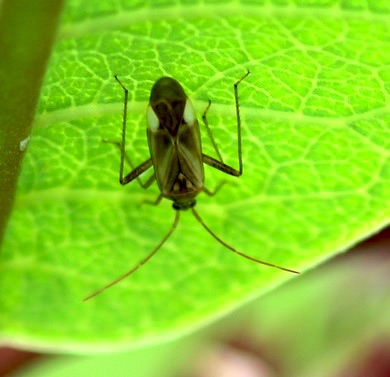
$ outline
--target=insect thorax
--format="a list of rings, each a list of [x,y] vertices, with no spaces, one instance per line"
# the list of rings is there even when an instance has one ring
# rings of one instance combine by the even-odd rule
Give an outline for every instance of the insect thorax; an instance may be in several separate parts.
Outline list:
[[[181,201],[175,200],[172,205],[172,207],[176,210],[187,210],[196,206],[196,200],[194,199],[189,199],[191,200]]]

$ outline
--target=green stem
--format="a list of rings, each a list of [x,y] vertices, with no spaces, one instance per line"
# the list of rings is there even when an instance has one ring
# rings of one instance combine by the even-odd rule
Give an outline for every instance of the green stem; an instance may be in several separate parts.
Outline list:
[[[35,110],[39,97],[41,84],[44,76],[46,67],[54,41],[61,11],[64,0],[4,0],[0,4],[0,245],[3,238],[7,221],[12,209],[18,177],[25,151],[21,142],[27,139],[31,133]]]

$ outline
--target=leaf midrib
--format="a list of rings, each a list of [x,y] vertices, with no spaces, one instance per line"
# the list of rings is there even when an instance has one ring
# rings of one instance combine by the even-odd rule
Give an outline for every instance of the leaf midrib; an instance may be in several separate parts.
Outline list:
[[[92,20],[83,21],[76,23],[70,23],[62,27],[58,34],[58,39],[74,38],[109,30],[117,30],[120,28],[152,21],[171,20],[187,20],[202,17],[202,18],[227,17],[240,15],[254,18],[259,17],[263,18],[268,17],[286,17],[290,18],[299,17],[307,17],[323,19],[361,19],[388,24],[390,21],[390,15],[385,13],[373,13],[372,10],[365,9],[354,10],[337,7],[328,8],[302,7],[291,4],[287,6],[280,6],[272,4],[268,4],[261,6],[248,5],[237,2],[228,4],[199,5],[168,7],[158,7],[158,9],[144,8],[103,17],[98,17]]]
[[[259,120],[259,119],[283,121],[298,123],[302,125],[313,124],[336,128],[367,119],[377,118],[390,112],[390,103],[386,106],[381,107],[362,113],[339,117],[319,117],[306,115],[298,112],[287,112],[244,105],[240,105],[242,116],[250,120],[253,119]],[[92,116],[94,117],[111,116],[116,115],[120,116],[122,111],[123,103],[114,103],[112,104],[94,104],[82,105],[54,111],[42,114],[37,116],[34,124],[34,128],[46,128],[60,122],[68,122],[78,120]],[[235,112],[234,104],[223,104],[213,103],[213,115],[235,117]],[[128,112],[139,113],[137,114],[144,115],[147,105],[147,101],[133,101],[128,103]],[[194,101],[196,109],[204,109],[207,105],[207,101]],[[198,121],[200,113],[202,112],[198,111]]]

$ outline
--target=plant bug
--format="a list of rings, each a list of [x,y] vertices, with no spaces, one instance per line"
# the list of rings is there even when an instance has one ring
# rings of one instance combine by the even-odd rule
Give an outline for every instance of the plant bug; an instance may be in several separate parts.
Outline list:
[[[238,153],[239,171],[224,163],[211,132],[206,116],[211,103],[210,99],[202,118],[219,160],[202,153],[200,130],[193,106],[179,82],[169,77],[163,77],[157,80],[152,88],[149,102],[146,113],[147,123],[147,138],[151,157],[134,169],[125,149],[128,90],[116,75],[116,80],[124,91],[124,106],[121,143],[109,142],[118,146],[121,152],[119,178],[120,184],[125,185],[136,179],[145,190],[156,180],[161,193],[153,204],[157,205],[164,198],[172,200],[175,211],[175,217],[171,228],[156,247],[136,265],[124,274],[105,286],[86,297],[84,301],[92,298],[132,274],[152,258],[169,238],[179,223],[180,211],[191,210],[197,220],[211,236],[226,248],[235,253],[254,262],[294,273],[298,272],[248,256],[229,245],[216,235],[204,222],[195,209],[197,195],[201,192],[211,196],[217,192],[223,183],[218,186],[214,192],[209,191],[204,185],[204,163],[227,174],[237,177],[243,174],[241,131],[241,125],[239,108],[238,85],[250,74],[249,70],[243,77],[234,84],[234,91],[238,136]],[[140,181],[139,176],[153,166],[154,173],[144,184]],[[123,175],[125,158],[133,170],[128,175]]]

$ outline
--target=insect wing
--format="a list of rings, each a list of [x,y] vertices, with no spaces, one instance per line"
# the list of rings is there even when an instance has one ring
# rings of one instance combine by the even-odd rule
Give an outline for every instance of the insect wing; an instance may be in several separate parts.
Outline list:
[[[149,148],[154,168],[156,179],[161,192],[165,196],[170,192],[180,172],[180,168],[178,156],[176,149],[173,144],[172,136],[164,129],[158,129],[153,131],[148,128],[147,132]]]
[[[201,190],[203,186],[204,173],[203,169],[200,133],[198,123],[190,100],[186,98],[184,108],[181,115],[170,113],[174,109],[169,106],[166,107],[167,114],[157,116],[150,104],[147,110],[147,118],[148,124],[147,133],[150,152],[154,166],[156,179],[163,196],[170,198],[174,196],[197,192]],[[172,135],[172,125],[165,126],[164,119],[173,119],[176,123],[173,129],[176,131]]]
[[[201,140],[199,128],[197,120],[195,118],[195,122],[191,125],[184,123],[180,126],[178,137],[178,155],[180,167],[182,173],[192,185],[192,187],[195,191],[199,191],[203,188],[204,174]]]

